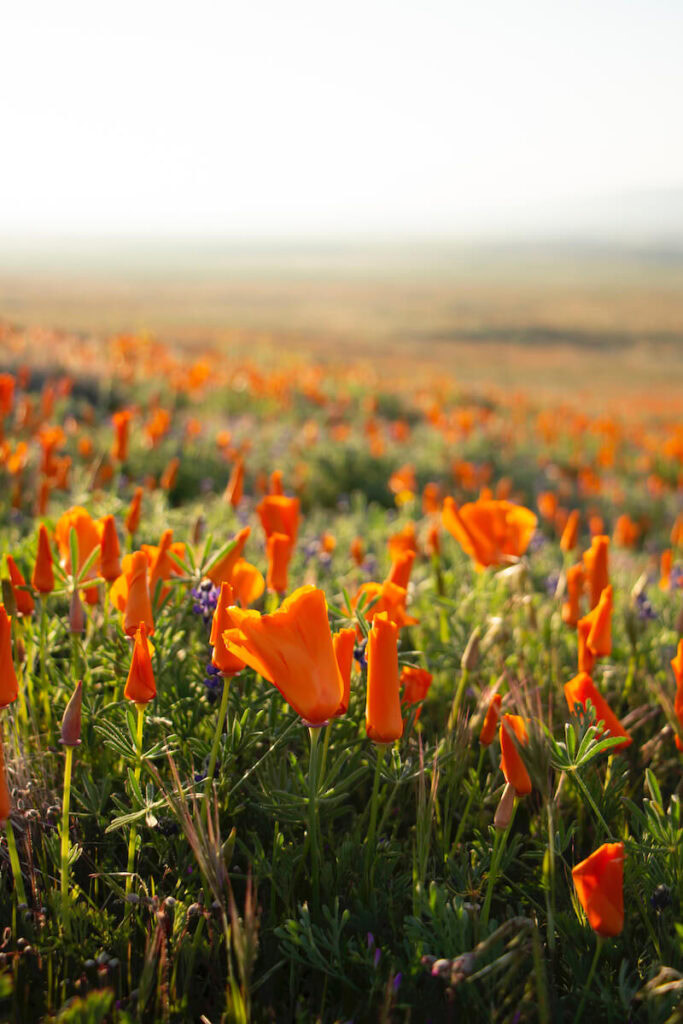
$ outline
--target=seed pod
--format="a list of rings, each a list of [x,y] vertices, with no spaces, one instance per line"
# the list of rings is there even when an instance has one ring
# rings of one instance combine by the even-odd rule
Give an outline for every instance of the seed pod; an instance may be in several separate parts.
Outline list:
[[[63,716],[61,731],[61,742],[66,746],[75,746],[80,745],[82,696],[82,681],[79,681],[68,703]]]
[[[496,829],[503,831],[507,828],[510,822],[512,815],[516,793],[515,787],[511,783],[507,783],[504,790],[494,817],[494,825]]]

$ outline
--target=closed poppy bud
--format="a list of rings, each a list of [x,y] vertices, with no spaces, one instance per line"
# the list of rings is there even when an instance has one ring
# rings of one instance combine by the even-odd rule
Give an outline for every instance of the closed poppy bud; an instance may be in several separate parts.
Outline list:
[[[500,765],[502,771],[507,782],[513,785],[518,795],[525,795],[531,792],[532,786],[528,772],[515,743],[515,739],[520,745],[525,746],[528,742],[528,734],[523,720],[520,715],[505,714],[502,719],[500,729],[501,758]]]
[[[560,547],[563,552],[567,552],[571,551],[577,546],[578,538],[578,531],[580,512],[576,509],[570,512],[563,530],[560,541]]]
[[[18,695],[18,684],[12,656],[11,637],[11,620],[8,616],[4,606],[0,605],[0,708],[7,706],[16,700]]]
[[[504,790],[494,816],[494,826],[498,831],[503,831],[507,828],[511,821],[517,792],[514,786],[509,782],[505,785]]]
[[[16,608],[18,613],[22,615],[29,615],[34,611],[35,605],[34,601],[30,593],[25,589],[20,589],[26,587],[26,582],[23,576],[11,555],[7,555],[7,564]]]
[[[399,694],[398,654],[397,644],[399,629],[397,625],[389,620],[386,612],[374,615],[373,624],[368,637],[367,650],[367,676],[366,731],[369,738],[377,743],[389,743],[403,736],[403,726]]]
[[[268,589],[281,595],[287,592],[288,586],[288,567],[292,551],[291,543],[288,536],[278,533],[273,533],[268,537],[266,547],[268,562],[266,581]]]
[[[356,638],[355,628],[347,628],[339,631],[333,635],[333,644],[335,656],[338,664],[343,684],[343,693],[340,705],[335,717],[345,714],[348,709],[350,698],[350,682]]]
[[[0,826],[4,824],[10,816],[11,808],[11,802],[9,790],[7,783],[3,745],[0,737]]]
[[[591,628],[592,623],[588,616],[578,620],[577,626],[578,646],[578,666],[579,672],[591,673],[595,663],[595,657],[588,644],[588,638]]]
[[[683,741],[680,736],[683,734],[683,638],[678,643],[677,653],[671,664],[674,674],[677,688],[674,703],[674,709],[679,725],[681,735],[677,733],[675,737],[676,745],[679,750],[683,750]]]
[[[136,487],[125,521],[125,525],[127,532],[131,535],[135,534],[138,530],[141,516],[141,505],[143,494],[143,487]]]
[[[230,503],[233,508],[237,507],[241,501],[243,496],[244,482],[244,464],[242,459],[238,458],[233,467],[224,495],[225,501]]]
[[[245,663],[241,660],[226,647],[223,637],[224,631],[231,627],[231,623],[227,614],[227,608],[234,603],[233,589],[230,584],[223,582],[221,586],[220,592],[213,618],[210,639],[209,643],[213,646],[212,663],[224,675],[232,676],[240,672],[245,667]]]
[[[588,646],[596,657],[609,657],[612,648],[611,631],[612,603],[612,586],[607,586],[603,591],[597,605],[587,618],[591,619],[591,627],[587,639]]]
[[[580,601],[583,590],[585,577],[583,565],[579,563],[567,569],[566,575],[567,589],[567,600],[563,602],[561,615],[564,623],[571,627],[576,627],[580,617]]]
[[[479,743],[483,746],[488,746],[493,742],[498,726],[502,696],[497,693],[492,698],[489,705],[479,737]]]
[[[583,558],[586,569],[587,580],[589,592],[589,602],[591,610],[597,605],[602,591],[609,585],[608,561],[609,537],[602,535],[593,537],[591,548],[585,552]]]
[[[53,558],[46,526],[42,523],[39,527],[37,556],[32,578],[32,587],[41,594],[51,593],[54,589],[54,581]]]
[[[84,633],[86,621],[84,609],[79,595],[78,590],[74,590],[71,595],[69,613],[69,632],[74,635]]]
[[[129,410],[123,410],[115,413],[112,418],[115,433],[114,442],[112,450],[112,456],[116,461],[123,462],[127,459],[128,454],[129,434],[129,426],[131,418],[131,414]]]
[[[283,475],[282,470],[276,469],[271,474],[269,480],[269,493],[272,495],[283,495]]]
[[[128,581],[128,590],[126,598],[124,621],[124,630],[127,635],[133,636],[143,621],[146,627],[146,633],[153,634],[154,627],[147,574],[148,570],[148,559],[142,551],[132,553]]]
[[[592,854],[572,869],[572,877],[578,898],[591,926],[596,933],[604,937],[612,937],[621,933],[624,921],[623,880],[624,846],[623,842],[603,844]]]
[[[667,549],[662,552],[660,562],[660,579],[658,584],[660,589],[665,590],[670,589],[671,583],[671,572],[673,561],[673,556],[672,549]]]
[[[68,703],[63,716],[61,730],[61,743],[67,746],[76,746],[80,744],[81,724],[82,694],[82,681],[79,681]]]
[[[159,483],[161,488],[167,491],[171,491],[175,485],[177,479],[180,462],[179,457],[173,457],[168,463],[161,475]]]
[[[132,660],[123,696],[137,704],[145,704],[153,699],[156,695],[156,685],[151,660],[151,654],[144,621],[140,621],[139,626],[135,633],[135,640]]]
[[[355,537],[352,542],[350,548],[351,557],[357,566],[361,565],[364,559],[364,545],[362,539],[359,537]]]
[[[607,703],[595,687],[591,678],[587,673],[581,672],[564,686],[564,691],[570,713],[574,712],[575,705],[580,705],[585,708],[586,703],[589,699],[595,709],[596,724],[602,720],[604,726],[600,733],[607,729],[611,737],[622,737],[622,744],[614,745],[616,749],[630,745],[632,741],[630,734],[622,727],[618,719]]]
[[[101,539],[101,575],[106,581],[111,582],[121,574],[120,547],[113,515],[107,515],[101,521],[102,532]]]
[[[402,666],[399,683],[403,690],[402,703],[404,710],[424,700],[427,695],[433,679],[432,674],[425,669],[411,666]],[[421,715],[422,707],[418,707],[415,716],[416,723]]]
[[[407,589],[414,561],[416,556],[415,551],[408,550],[397,555],[393,561],[391,569],[387,579],[392,582],[401,587]]]

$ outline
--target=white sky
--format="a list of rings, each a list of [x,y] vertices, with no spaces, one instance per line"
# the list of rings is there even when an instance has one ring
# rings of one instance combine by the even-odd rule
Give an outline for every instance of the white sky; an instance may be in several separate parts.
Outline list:
[[[0,5],[0,233],[205,232],[266,235],[367,231],[456,231],[499,223],[559,199],[683,184],[683,134],[681,130],[683,5],[679,0],[344,0],[184,0],[46,0],[5,0]]]

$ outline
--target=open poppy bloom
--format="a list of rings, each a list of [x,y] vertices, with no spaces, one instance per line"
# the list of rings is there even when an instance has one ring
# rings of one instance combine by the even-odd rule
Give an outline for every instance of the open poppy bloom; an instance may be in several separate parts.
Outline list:
[[[335,717],[345,714],[348,709],[350,698],[350,683],[356,639],[355,628],[344,628],[333,635],[333,646],[343,683],[343,696]]]
[[[228,650],[223,639],[223,632],[230,627],[230,623],[227,612],[228,607],[233,603],[234,597],[231,585],[227,583],[222,583],[218,600],[212,621],[211,633],[209,642],[213,646],[212,663],[225,676],[231,676],[237,674],[245,667],[245,663]]]
[[[507,783],[513,786],[517,795],[525,795],[531,792],[532,786],[528,772],[515,743],[515,739],[519,745],[524,746],[528,744],[528,733],[523,718],[517,715],[505,714],[502,718],[500,728],[500,735],[501,755],[500,766]]]
[[[362,595],[366,595],[366,603],[363,609],[363,614],[368,622],[372,622],[375,616],[380,613],[386,612],[390,620],[400,627],[417,624],[418,620],[406,613],[407,590],[388,579],[381,584],[372,581],[361,585],[351,605],[356,608]],[[367,606],[373,601],[375,601],[371,608]]]
[[[73,575],[79,572],[92,553],[94,549],[100,545],[100,527],[83,506],[74,506],[68,510],[60,517],[55,526],[55,534],[62,565],[67,573]],[[78,542],[78,566],[74,569],[71,565],[71,557],[70,538],[72,528],[76,531]],[[90,604],[96,604],[99,598],[97,587],[89,587],[84,592],[85,599]],[[99,570],[99,558],[97,558],[89,571],[89,575],[95,576]]]
[[[572,869],[572,877],[579,901],[586,914],[590,925],[596,933],[604,937],[616,936],[622,932],[624,920],[623,882],[624,846],[623,842],[603,844],[592,854]]]
[[[132,660],[123,696],[137,704],[146,704],[156,696],[156,685],[151,660],[151,653],[144,621],[141,621],[135,633],[135,641]]]
[[[586,703],[589,698],[596,712],[596,723],[602,721],[604,726],[600,733],[607,729],[611,737],[622,737],[622,741],[619,745],[615,744],[615,750],[632,744],[632,737],[621,725],[615,714],[595,687],[591,678],[586,672],[581,672],[564,686],[564,691],[570,713],[574,712],[575,705],[581,705],[584,709]]]
[[[207,572],[207,577],[217,586],[224,582],[232,582],[232,576],[234,568],[237,563],[242,557],[243,551],[251,531],[250,527],[246,526],[236,534],[232,548],[221,558],[214,564],[210,566]]]
[[[264,497],[256,508],[267,539],[274,533],[280,533],[288,536],[293,546],[295,545],[298,533],[299,517],[299,499],[278,494],[271,494]]]
[[[18,695],[18,684],[12,656],[11,639],[11,619],[7,614],[4,606],[0,605],[0,708],[7,706],[16,700]]]
[[[399,629],[397,625],[389,620],[387,613],[383,612],[375,616],[368,638],[367,649],[367,664],[366,731],[369,738],[378,743],[389,743],[401,737],[403,733],[403,723],[399,693],[398,649],[397,645]]]
[[[343,698],[344,686],[334,650],[327,614],[327,606],[324,591],[311,586],[304,586],[294,591],[274,613],[266,615],[232,606],[226,612],[230,627],[222,634],[228,649],[274,685],[294,710],[310,725],[321,725],[335,715]]]
[[[124,630],[128,636],[134,635],[141,622],[145,623],[147,633],[152,634],[154,629],[148,579],[149,562],[145,551],[138,551],[124,557],[122,564],[122,573],[113,584],[110,591],[110,597],[113,605],[124,614]]]
[[[677,688],[674,704],[675,713],[682,733],[683,733],[683,638],[678,643],[677,653],[675,657],[671,662],[676,682]],[[677,748],[683,751],[683,741],[677,733],[675,739]]]
[[[433,678],[432,674],[423,668],[404,665],[400,672],[399,683],[403,690],[401,703],[406,711],[411,706],[424,700],[430,688]],[[415,714],[416,723],[421,715],[422,708],[420,705]]]
[[[446,497],[442,515],[444,525],[460,544],[463,549],[473,560],[478,572],[489,566],[509,563],[519,558],[526,551],[537,524],[537,516],[528,509],[508,501],[482,500],[466,504],[459,508],[452,497]]]

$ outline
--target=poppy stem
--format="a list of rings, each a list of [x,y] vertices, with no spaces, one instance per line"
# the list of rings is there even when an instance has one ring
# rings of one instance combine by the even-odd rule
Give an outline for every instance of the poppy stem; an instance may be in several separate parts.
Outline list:
[[[28,906],[17,848],[13,828],[9,816],[5,823],[6,836],[8,849],[14,884],[17,895],[19,905]]]
[[[385,754],[386,744],[377,743],[376,748],[376,761],[370,809],[370,820],[368,833],[366,841],[365,862],[365,869],[366,879],[369,883],[370,877],[376,854],[376,832],[379,791],[381,772]]]
[[[458,685],[452,704],[447,726],[448,732],[451,732],[456,723],[460,707],[465,690],[469,673],[467,668],[462,668],[461,675]]]
[[[462,836],[473,800],[475,791],[472,787],[463,813],[461,817],[451,849],[455,851]],[[480,744],[480,749],[478,762],[476,770],[477,783],[479,783],[479,778],[482,766],[486,748]]]
[[[143,729],[145,704],[136,704],[137,716],[137,734],[136,738],[137,752],[137,757],[135,770],[134,774],[135,780],[139,783],[141,772]],[[128,850],[127,873],[125,890],[128,897],[132,887],[132,877],[135,860],[137,833],[136,825],[133,823],[131,827]],[[127,915],[131,910],[128,903],[126,910]]]
[[[507,842],[508,837],[512,827],[517,806],[519,801],[515,798],[509,823],[502,834],[497,831],[494,843],[494,847],[488,881],[488,885],[484,904],[480,918],[480,926],[485,929],[487,927],[492,899],[493,891],[499,873],[500,865]]]
[[[571,777],[575,780],[585,798],[605,831],[607,837],[611,842],[613,839],[611,832],[595,802],[584,782],[577,771],[575,770],[570,772]]]
[[[223,676],[223,683],[221,701],[212,745],[210,754],[204,793],[204,816],[206,821],[206,813],[208,809],[208,803],[212,785],[220,742],[223,732],[227,714],[230,677]]]
[[[318,751],[319,729],[315,727],[309,727],[310,743],[309,776],[309,838],[310,844],[313,905],[315,911],[319,903],[319,858],[318,835],[317,807],[318,785]]]
[[[71,784],[73,756],[74,746],[67,745],[65,749],[65,757],[63,795],[61,838],[61,893],[63,906],[64,924],[65,931],[68,933],[69,918],[68,913],[68,885],[69,863],[69,819]]]
[[[585,1003],[597,966],[604,941],[603,936],[597,935],[596,947],[593,959],[582,994],[578,1009],[574,1019],[574,1024],[578,1024],[582,1018],[582,1014]]]

